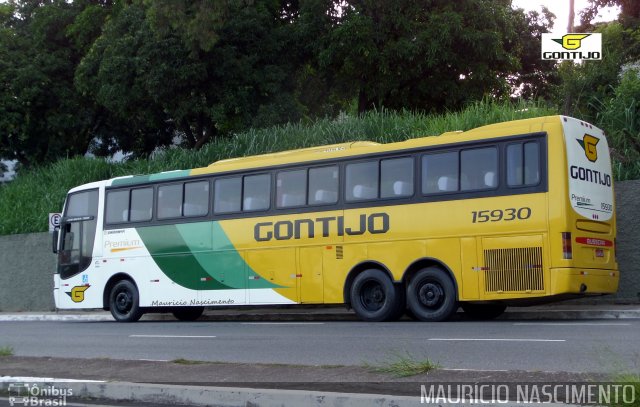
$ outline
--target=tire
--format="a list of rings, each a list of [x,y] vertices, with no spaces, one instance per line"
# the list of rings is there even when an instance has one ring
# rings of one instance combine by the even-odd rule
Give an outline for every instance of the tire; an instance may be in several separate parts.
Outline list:
[[[359,274],[352,283],[350,291],[351,306],[360,320],[372,322],[398,320],[403,313],[405,304],[403,290],[396,286],[383,271],[376,269],[368,269]]]
[[[116,321],[121,322],[134,322],[139,320],[143,314],[143,313],[139,305],[139,293],[134,283],[129,280],[121,280],[112,288],[109,297],[110,312]]]
[[[172,313],[175,318],[181,321],[194,321],[198,319],[203,313],[205,307],[181,307],[172,309]]]
[[[458,305],[456,299],[456,292],[454,284],[445,271],[437,267],[428,267],[417,272],[410,281],[407,290],[407,303],[409,311],[419,320],[424,321],[432,321],[437,322],[447,320],[457,311]]]
[[[491,320],[496,318],[503,314],[507,307],[506,305],[499,303],[462,303],[461,306],[466,316],[471,319],[476,320]]]

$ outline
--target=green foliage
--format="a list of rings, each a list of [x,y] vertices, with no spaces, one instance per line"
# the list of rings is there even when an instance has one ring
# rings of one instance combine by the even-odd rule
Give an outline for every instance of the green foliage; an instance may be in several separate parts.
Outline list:
[[[488,95],[509,95],[507,77],[521,67],[519,59],[521,29],[530,32],[522,10],[512,10],[509,3],[501,0],[482,0],[417,2],[413,0],[387,1],[345,1],[340,22],[328,34],[318,58],[318,64],[321,70],[334,73],[338,87],[350,96],[358,95],[358,112],[381,107],[396,109],[408,108],[435,111],[458,108],[471,100],[478,100]]]
[[[612,88],[613,95],[603,101],[597,100],[593,103],[597,112],[597,124],[608,131],[607,134],[615,161],[614,174],[618,179],[637,178],[640,173],[640,66],[626,70],[618,85]]]
[[[555,114],[553,110],[532,103],[504,104],[487,101],[473,103],[461,111],[438,115],[430,115],[405,111],[397,112],[386,110],[369,112],[361,117],[345,115],[334,119],[321,119],[309,124],[297,123],[262,129],[251,129],[228,138],[214,140],[197,151],[179,148],[167,148],[146,159],[136,159],[115,163],[103,159],[77,158],[62,160],[52,164],[24,171],[15,181],[0,187],[0,235],[45,231],[47,226],[46,213],[61,211],[67,191],[71,188],[85,183],[124,175],[157,173],[161,171],[202,167],[220,159],[245,156],[329,144],[360,140],[369,140],[384,143],[435,135],[454,130],[466,130],[492,123]]]
[[[394,354],[389,360],[377,366],[364,365],[373,371],[381,373],[387,373],[397,377],[408,377],[428,373],[433,370],[437,369],[441,367],[438,363],[435,363],[428,359],[417,360],[408,353],[400,353]]]
[[[14,354],[13,348],[9,346],[4,346],[0,347],[0,357],[4,357],[11,356]]]

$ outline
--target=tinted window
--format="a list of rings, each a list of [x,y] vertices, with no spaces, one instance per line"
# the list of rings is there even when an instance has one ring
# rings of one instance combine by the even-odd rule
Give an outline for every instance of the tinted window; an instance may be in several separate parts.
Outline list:
[[[112,191],[107,193],[106,206],[106,223],[119,223],[128,221],[129,217],[129,190],[123,190],[119,191]]]
[[[167,185],[158,187],[158,218],[162,219],[180,217],[183,198],[182,195],[182,184],[176,184],[174,185]]]
[[[184,202],[183,215],[188,217],[191,216],[203,216],[208,213],[209,203],[209,181],[201,181],[199,182],[195,182],[185,183],[184,195]]]
[[[462,191],[489,189],[495,189],[498,185],[498,153],[496,148],[492,147],[488,148],[484,148],[464,150],[461,153],[461,167],[460,186]]]
[[[534,185],[539,183],[540,179],[540,154],[539,143],[535,142],[524,143],[524,185]]]
[[[243,199],[243,210],[246,211],[268,210],[270,206],[270,174],[260,174],[262,175],[244,176]]]
[[[445,153],[440,153],[425,155],[422,158],[422,193],[427,194],[456,191],[459,189],[458,180],[458,152],[449,152]]]
[[[539,142],[529,142],[521,144],[512,144],[507,147],[507,182],[509,186],[514,186],[535,185],[539,183],[540,179],[540,166],[539,162],[540,158],[539,146]]]
[[[333,204],[338,201],[338,166],[328,166],[330,167],[309,168],[309,187],[308,202],[310,205]]]
[[[131,191],[131,200],[130,221],[134,222],[139,221],[148,221],[152,219],[153,196],[153,188],[144,188],[142,189],[135,189]]]
[[[378,197],[378,161],[367,162],[354,164],[350,164],[346,166],[346,197],[347,201],[375,199]]]
[[[214,184],[214,213],[224,213],[237,212],[241,210],[241,191],[242,181],[240,177],[235,178],[217,179]]]
[[[414,167],[412,158],[401,158],[397,159],[381,160],[381,198],[405,197],[413,195],[414,181]]]
[[[306,170],[298,170],[294,171],[279,172],[277,176],[276,189],[277,193],[276,197],[277,207],[282,208],[301,206],[306,204],[307,184],[307,174]]]

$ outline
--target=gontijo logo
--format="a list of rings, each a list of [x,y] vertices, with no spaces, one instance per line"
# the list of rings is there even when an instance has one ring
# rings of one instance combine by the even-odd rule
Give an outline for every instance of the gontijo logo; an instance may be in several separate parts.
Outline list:
[[[577,141],[583,149],[585,151],[585,155],[588,160],[592,162],[596,162],[598,158],[597,150],[596,146],[600,140],[596,137],[585,133],[582,140],[577,139]]]
[[[563,35],[559,38],[557,34],[543,33],[542,38],[541,56],[543,60],[602,60],[602,33],[570,33]]]
[[[91,286],[88,284],[85,285],[75,286],[70,291],[65,293],[70,297],[73,302],[78,303],[84,301],[85,297],[84,292]]]
[[[552,40],[560,44],[564,48],[568,50],[576,50],[582,46],[582,40],[592,34],[566,34],[560,39],[554,39]]]

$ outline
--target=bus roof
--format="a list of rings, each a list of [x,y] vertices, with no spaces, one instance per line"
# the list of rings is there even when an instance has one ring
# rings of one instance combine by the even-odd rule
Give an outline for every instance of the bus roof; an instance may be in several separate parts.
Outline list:
[[[543,117],[497,123],[476,128],[466,131],[451,131],[442,134],[410,139],[404,141],[384,144],[368,141],[359,141],[292,150],[259,155],[225,159],[213,163],[207,166],[190,170],[180,170],[170,171],[148,175],[141,175],[115,178],[111,180],[111,185],[129,185],[148,182],[181,178],[191,176],[230,172],[250,169],[324,160],[328,159],[379,153],[438,145],[481,140],[490,138],[532,133],[542,131],[544,123],[556,122],[560,125],[561,116],[547,116]]]

